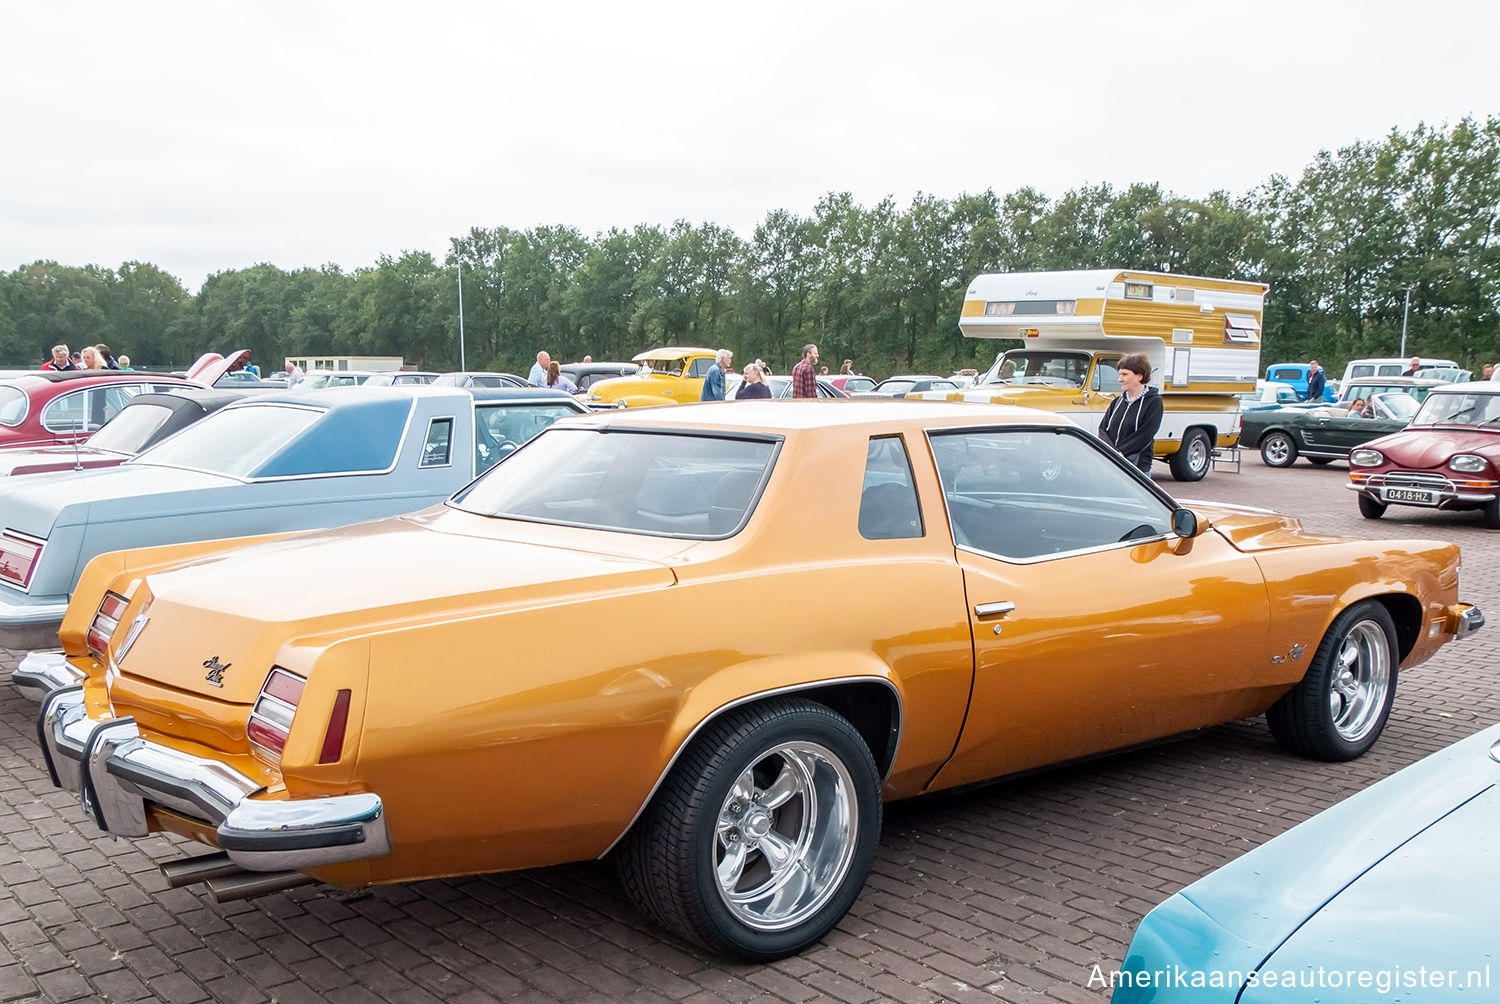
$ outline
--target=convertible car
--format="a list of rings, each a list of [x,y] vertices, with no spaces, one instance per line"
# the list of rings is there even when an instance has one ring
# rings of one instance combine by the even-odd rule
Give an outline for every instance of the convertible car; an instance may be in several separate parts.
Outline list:
[[[1373,439],[1404,428],[1416,413],[1418,405],[1414,398],[1402,392],[1388,392],[1375,395],[1367,401],[1368,414],[1353,414],[1343,405],[1313,407],[1293,406],[1245,411],[1243,415],[1240,442],[1245,448],[1259,448],[1263,462],[1270,467],[1290,467],[1300,455],[1319,466],[1348,458],[1351,449]]]
[[[1433,389],[1406,430],[1365,444],[1351,453],[1349,488],[1357,492],[1360,513],[1368,519],[1379,519],[1391,504],[1454,510],[1480,510],[1488,529],[1500,529],[1500,381],[1447,384]]]
[[[54,783],[78,794],[101,829],[128,838],[164,829],[218,849],[166,867],[172,883],[204,881],[223,899],[319,880],[359,886],[613,856],[625,888],[647,913],[686,939],[748,960],[783,957],[822,937],[857,897],[878,845],[883,801],[958,787],[1265,713],[1280,744],[1318,759],[1352,759],[1377,741],[1396,691],[1397,675],[1480,625],[1479,610],[1458,600],[1459,549],[1441,541],[1344,539],[1305,533],[1295,520],[1259,510],[1180,506],[1095,438],[1059,416],[1009,407],[908,401],[754,401],[598,413],[549,428],[445,503],[405,517],[277,540],[200,543],[106,554],[89,563],[61,628],[62,653],[27,656],[14,680],[42,695],[38,736]]]
[[[444,499],[556,418],[587,411],[567,394],[533,390],[470,391],[413,387],[259,394],[220,410],[127,462],[104,469],[39,474],[0,485],[0,647],[25,648],[53,644],[72,588],[90,557],[122,548],[334,526],[416,510]]]
[[[1306,821],[1185,888],[1149,913],[1138,928],[1115,984],[1113,1004],[1184,1001],[1206,1004],[1359,1004],[1384,1000],[1445,1004],[1495,1000],[1493,933],[1500,922],[1500,868],[1496,868],[1494,823],[1500,811],[1500,726],[1492,726],[1391,776]]]

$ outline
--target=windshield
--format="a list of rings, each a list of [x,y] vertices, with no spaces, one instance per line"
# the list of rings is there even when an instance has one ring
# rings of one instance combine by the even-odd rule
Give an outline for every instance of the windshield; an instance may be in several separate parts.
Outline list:
[[[153,435],[163,427],[172,415],[172,410],[164,405],[143,403],[127,406],[87,441],[88,447],[124,454],[134,455],[142,450]]]
[[[1458,425],[1473,426],[1500,427],[1500,394],[1470,393],[1444,393],[1429,395],[1412,422],[1412,426]]]
[[[778,442],[771,439],[554,428],[544,432],[453,499],[455,507],[481,515],[663,536],[714,538],[731,536],[746,522],[777,450]]]
[[[981,384],[1024,384],[1073,388],[1082,388],[1089,372],[1090,357],[1088,353],[1077,353],[1035,350],[1012,350],[1002,354],[984,377]]]
[[[290,406],[260,405],[252,407],[229,407],[211,415],[142,454],[133,462],[200,470],[236,477],[246,477],[266,460],[315,423],[325,413],[320,410]]]
[[[1384,419],[1406,422],[1410,422],[1417,413],[1420,407],[1416,399],[1405,393],[1385,393],[1371,398],[1370,402],[1376,417]]]

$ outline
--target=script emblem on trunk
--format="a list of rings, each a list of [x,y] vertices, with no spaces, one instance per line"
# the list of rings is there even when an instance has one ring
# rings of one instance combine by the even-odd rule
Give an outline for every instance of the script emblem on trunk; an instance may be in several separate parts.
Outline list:
[[[223,675],[232,664],[221,664],[216,655],[201,663],[208,671],[205,677],[207,682],[217,687],[223,687]]]

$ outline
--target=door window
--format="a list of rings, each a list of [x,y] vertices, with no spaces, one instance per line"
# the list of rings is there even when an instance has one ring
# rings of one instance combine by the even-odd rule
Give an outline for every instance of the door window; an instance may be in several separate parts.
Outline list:
[[[930,437],[956,544],[1011,561],[1032,561],[1162,537],[1170,532],[1171,510],[1147,485],[1076,430],[1061,428],[1041,430],[1019,429],[935,432]]]
[[[117,414],[141,388],[135,385],[113,385],[105,387],[93,387],[64,394],[50,401],[43,410],[41,420],[43,427],[55,434],[70,434],[95,431]]]
[[[688,376],[691,378],[706,378],[708,371],[715,364],[715,359],[711,358],[700,358],[693,361]]]

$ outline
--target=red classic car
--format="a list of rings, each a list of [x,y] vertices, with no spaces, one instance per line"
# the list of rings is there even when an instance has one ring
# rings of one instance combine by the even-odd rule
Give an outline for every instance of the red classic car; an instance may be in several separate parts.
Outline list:
[[[135,396],[103,427],[85,441],[59,445],[41,445],[0,449],[0,478],[57,471],[92,469],[119,465],[205,416],[254,392],[185,386],[175,388],[169,393],[142,393]]]
[[[1500,382],[1491,381],[1442,385],[1433,389],[1406,430],[1379,438],[1351,451],[1349,488],[1357,492],[1360,513],[1367,518],[1379,519],[1392,504],[1454,510],[1482,510],[1487,528],[1500,530]]]
[[[48,371],[29,372],[0,381],[0,447],[70,445],[89,438],[138,394],[169,391],[186,387],[210,387],[244,355],[243,349],[226,357],[210,352],[199,358],[184,376],[133,371],[111,370],[54,372]]]

